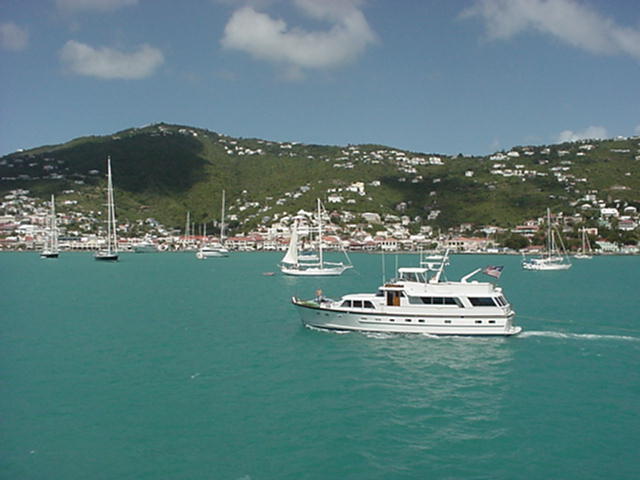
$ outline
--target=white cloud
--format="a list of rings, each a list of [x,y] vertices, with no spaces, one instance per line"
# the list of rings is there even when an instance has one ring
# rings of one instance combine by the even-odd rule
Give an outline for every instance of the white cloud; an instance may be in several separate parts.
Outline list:
[[[570,142],[574,142],[582,140],[595,139],[604,139],[609,137],[608,133],[605,127],[598,126],[591,126],[580,132],[576,132],[569,130],[565,130],[560,133],[557,139],[558,143]]]
[[[106,79],[140,79],[151,75],[164,61],[164,57],[161,51],[148,45],[141,45],[135,52],[127,53],[105,47],[99,49],[71,40],[66,43],[60,53],[61,60],[71,72],[81,75],[91,76]]]
[[[325,0],[321,2],[310,0],[294,0],[294,4],[305,14],[312,18],[332,23],[331,29],[324,31],[306,31],[300,28],[289,28],[283,19],[275,19],[248,6],[235,11],[226,26],[221,43],[223,47],[242,51],[248,53],[257,59],[284,65],[287,69],[287,76],[294,77],[301,75],[303,70],[333,68],[352,61],[371,43],[375,42],[375,35],[369,26],[362,12],[358,7],[360,3],[356,0]]]
[[[28,44],[28,34],[26,30],[11,22],[8,22],[0,24],[0,47],[5,50],[18,51],[25,49]]]
[[[138,4],[138,0],[55,0],[57,7],[62,10],[71,11],[107,11]]]
[[[475,0],[474,4],[462,13],[463,17],[479,17],[484,19],[488,36],[492,39],[506,39],[526,30],[534,30],[557,38],[566,43],[593,53],[604,54],[625,54],[640,60],[640,30],[618,25],[611,19],[603,16],[584,3],[570,0]]]

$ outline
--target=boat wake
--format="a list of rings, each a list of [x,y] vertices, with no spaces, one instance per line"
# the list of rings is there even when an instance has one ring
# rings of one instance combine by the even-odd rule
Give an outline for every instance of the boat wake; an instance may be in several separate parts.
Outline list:
[[[640,342],[640,337],[620,335],[587,334],[557,332],[551,331],[524,331],[515,338],[543,337],[561,339],[593,340],[608,340],[627,341]]]

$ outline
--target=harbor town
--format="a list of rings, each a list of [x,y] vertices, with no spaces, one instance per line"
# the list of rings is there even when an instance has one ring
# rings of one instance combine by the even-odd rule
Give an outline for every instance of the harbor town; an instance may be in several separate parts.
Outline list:
[[[424,224],[416,230],[410,217],[401,214],[384,216],[374,212],[357,214],[338,208],[329,198],[326,224],[322,240],[324,249],[372,252],[405,252],[448,249],[458,253],[536,253],[542,249],[544,226],[547,220],[542,211],[539,218],[532,218],[510,229],[489,225],[462,224],[444,231]],[[50,202],[37,199],[27,189],[15,189],[6,194],[0,203],[0,251],[35,251],[41,249],[46,239],[46,225]],[[134,251],[137,244],[152,244],[153,250],[168,252],[197,249],[200,245],[219,240],[217,236],[207,232],[207,226],[187,222],[183,229],[169,229],[151,217],[131,223],[125,220],[118,220],[117,231],[120,251]],[[313,211],[300,210],[294,213],[278,216],[250,231],[233,230],[224,239],[225,246],[231,251],[285,251],[289,242],[292,223],[297,220],[303,248],[313,249],[316,240],[309,234],[313,227]],[[584,209],[597,212],[597,226],[585,227],[596,254],[638,254],[640,250],[638,243],[625,243],[612,241],[602,232],[637,232],[640,217],[635,206],[610,206],[598,201],[594,195],[585,199]],[[103,245],[104,220],[102,211],[83,213],[74,210],[75,203],[62,195],[57,214],[60,251],[98,251]],[[565,215],[555,211],[550,220],[570,240],[584,225],[585,218],[581,214]],[[578,249],[578,241],[569,244],[569,251]],[[232,213],[229,220],[238,219]],[[210,233],[215,225],[209,225]]]

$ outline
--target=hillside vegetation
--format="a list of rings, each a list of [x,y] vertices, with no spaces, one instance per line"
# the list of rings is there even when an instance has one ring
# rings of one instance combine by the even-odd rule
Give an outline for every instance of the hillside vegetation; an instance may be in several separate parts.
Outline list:
[[[449,156],[410,152],[378,145],[330,146],[279,143],[256,139],[236,139],[198,128],[163,124],[131,129],[108,136],[79,138],[61,145],[42,147],[5,156],[0,159],[1,192],[23,187],[43,199],[52,193],[56,194],[62,209],[71,208],[82,211],[100,210],[104,201],[105,168],[107,156],[111,156],[119,217],[131,220],[153,218],[170,227],[183,227],[187,210],[195,223],[219,219],[222,189],[226,190],[228,210],[236,228],[246,231],[279,215],[313,207],[316,198],[327,200],[330,195],[342,197],[339,202],[326,204],[329,209],[352,211],[355,217],[364,212],[410,216],[413,223],[443,228],[461,224],[512,226],[526,219],[541,216],[547,207],[570,214],[579,209],[589,194],[607,202],[640,206],[640,138],[584,142],[547,146],[514,147],[511,151],[484,157]],[[364,193],[347,188],[357,182],[364,184]],[[65,208],[64,200],[75,203]]]

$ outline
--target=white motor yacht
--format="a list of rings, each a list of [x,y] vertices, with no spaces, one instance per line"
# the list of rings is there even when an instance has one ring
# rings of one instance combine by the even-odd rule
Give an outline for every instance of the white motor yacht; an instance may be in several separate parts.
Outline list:
[[[154,253],[158,252],[158,247],[152,240],[144,240],[139,242],[133,245],[132,249],[133,249],[134,253]]]
[[[436,335],[471,335],[508,336],[518,334],[522,328],[513,324],[515,313],[501,289],[490,282],[470,281],[481,269],[475,270],[458,281],[446,281],[441,279],[447,260],[446,255],[436,272],[426,267],[398,269],[397,278],[380,286],[376,293],[347,294],[337,301],[323,297],[321,291],[316,292],[316,299],[304,300],[293,297],[292,302],[298,310],[302,321],[306,326],[334,330],[349,330],[374,332],[417,333]]]
[[[202,259],[214,257],[227,257],[229,254],[229,250],[220,243],[214,243],[216,244],[206,245],[200,248],[196,254],[197,259]]]

